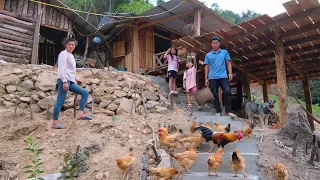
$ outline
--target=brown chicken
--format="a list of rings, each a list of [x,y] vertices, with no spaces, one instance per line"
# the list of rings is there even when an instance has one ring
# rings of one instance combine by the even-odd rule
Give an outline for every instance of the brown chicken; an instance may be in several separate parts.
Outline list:
[[[226,133],[230,132],[231,128],[230,130],[231,127],[231,125],[229,122],[228,125],[224,126],[219,123],[220,122],[215,122],[214,125],[217,133],[218,132],[222,133]]]
[[[174,168],[165,168],[159,167],[161,168],[151,168],[147,169],[146,173],[147,172],[150,176],[155,176],[156,178],[156,180],[168,180],[173,179],[174,175],[178,174],[178,170]]]
[[[166,135],[168,135],[168,129],[162,126],[158,128],[158,133],[162,132],[163,133]]]
[[[244,159],[239,153],[238,149],[235,149],[235,150],[230,158],[231,162],[231,166],[235,173],[235,176],[233,177],[237,177],[238,171],[241,170],[244,176],[245,179],[247,176],[247,175],[244,171],[246,166],[245,163]]]
[[[171,136],[167,136],[163,133],[161,132],[158,134],[159,138],[160,144],[169,148],[169,149],[172,148],[176,148],[178,145],[176,141],[175,140],[176,138]]]
[[[170,153],[169,152],[170,156],[174,157],[185,170],[189,173],[190,173],[189,169],[193,163],[197,160],[198,155],[196,151],[193,149],[190,148],[186,151],[181,153],[177,153],[173,154],[174,153]]]
[[[241,131],[242,132],[244,136],[248,137],[248,141],[250,141],[252,137],[253,136],[251,136],[253,132],[254,126],[253,124],[250,124],[249,127],[244,128],[241,130],[235,130],[234,133],[239,133]]]
[[[274,171],[275,177],[276,175],[277,180],[286,180],[288,178],[288,174],[287,167],[282,163],[279,163],[275,164],[272,166]]]
[[[192,135],[194,132],[194,130],[197,126],[197,122],[194,120],[192,120],[189,128]]]
[[[219,176],[218,175],[217,171],[219,170],[222,163],[222,156],[223,148],[220,148],[216,151],[217,152],[209,156],[207,163],[208,172],[208,176],[213,176],[209,173],[212,171],[216,172],[215,173],[215,176]]]
[[[184,147],[185,151],[186,150],[190,148],[194,149],[198,149],[199,146],[204,142],[205,142],[205,139],[204,138],[200,136],[201,137],[191,137],[183,138],[177,141]]]
[[[130,167],[133,163],[135,159],[133,156],[133,151],[131,147],[129,150],[129,153],[127,155],[120,157],[116,159],[117,166],[124,171],[124,174],[122,179],[124,179],[126,174],[127,174],[127,170],[129,166]]]

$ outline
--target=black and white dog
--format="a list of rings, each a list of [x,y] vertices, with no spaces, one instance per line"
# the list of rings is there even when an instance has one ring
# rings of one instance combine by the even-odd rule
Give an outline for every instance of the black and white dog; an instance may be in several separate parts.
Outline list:
[[[276,102],[275,100],[269,100],[265,103],[261,104],[256,103],[248,100],[246,94],[243,95],[245,104],[245,109],[246,115],[247,115],[250,122],[251,123],[253,123],[253,117],[258,115],[260,122],[262,128],[266,128],[268,124],[268,118],[270,113],[274,107],[274,106]]]

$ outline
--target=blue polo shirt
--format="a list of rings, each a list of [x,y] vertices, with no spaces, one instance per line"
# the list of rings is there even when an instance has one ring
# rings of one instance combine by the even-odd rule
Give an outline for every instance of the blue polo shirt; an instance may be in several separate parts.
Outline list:
[[[220,49],[218,52],[211,51],[206,54],[204,64],[209,65],[209,70],[208,79],[217,79],[228,78],[226,65],[226,61],[231,60],[230,56],[227,50]]]

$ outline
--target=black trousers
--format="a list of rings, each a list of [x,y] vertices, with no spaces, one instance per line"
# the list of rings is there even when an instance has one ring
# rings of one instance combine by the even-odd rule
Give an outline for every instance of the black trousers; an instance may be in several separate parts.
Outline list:
[[[219,98],[219,94],[218,91],[220,86],[223,92],[223,102],[225,106],[225,110],[226,114],[231,112],[231,89],[230,85],[229,80],[228,78],[223,78],[221,79],[213,79],[209,80],[209,82],[210,88],[214,96],[214,105],[217,112],[217,113],[221,113],[222,110],[221,110]]]

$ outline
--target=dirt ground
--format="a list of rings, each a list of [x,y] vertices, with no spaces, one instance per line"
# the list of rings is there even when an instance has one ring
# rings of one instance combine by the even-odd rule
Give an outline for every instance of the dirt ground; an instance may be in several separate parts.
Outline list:
[[[23,141],[26,136],[33,132],[32,136],[39,144],[41,151],[40,157],[44,163],[45,174],[57,173],[62,167],[63,155],[70,151],[74,151],[79,144],[82,147],[91,147],[93,150],[88,161],[89,169],[86,173],[80,174],[79,180],[95,179],[98,174],[104,176],[104,179],[118,179],[122,178],[122,172],[116,165],[115,159],[126,154],[131,146],[136,160],[134,164],[132,172],[128,178],[134,180],[139,179],[141,164],[141,156],[152,136],[151,130],[146,126],[145,122],[148,122],[154,128],[158,128],[158,122],[168,122],[176,125],[176,127],[185,130],[189,129],[185,119],[191,118],[182,110],[177,108],[173,111],[166,114],[148,114],[145,120],[143,116],[135,115],[133,117],[121,116],[117,116],[113,121],[111,117],[100,114],[95,114],[94,121],[90,122],[79,121],[74,118],[72,111],[62,113],[61,117],[61,121],[67,129],[56,130],[50,128],[51,122],[47,120],[45,114],[35,114],[35,119],[31,120],[29,113],[26,111],[23,113],[18,111],[19,117],[13,118],[13,110],[0,108],[0,161],[5,165],[4,170],[0,170],[0,177],[14,177],[24,179],[28,178],[23,172],[23,167],[31,162],[31,156],[22,149],[27,146]],[[100,128],[102,124],[114,125],[115,127],[106,129],[99,133],[93,131]]]

